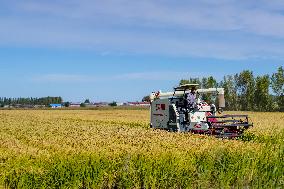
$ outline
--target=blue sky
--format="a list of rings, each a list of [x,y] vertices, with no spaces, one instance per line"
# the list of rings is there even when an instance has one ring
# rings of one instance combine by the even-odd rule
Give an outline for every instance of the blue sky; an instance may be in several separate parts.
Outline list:
[[[136,101],[153,91],[162,90],[170,90],[182,78],[209,76],[212,75],[220,80],[224,75],[236,73],[246,69],[252,70],[255,75],[272,73],[280,66],[284,66],[284,1],[280,0],[241,1],[237,0],[182,0],[178,1],[166,0],[106,0],[102,1],[90,0],[28,0],[22,1],[18,0],[0,1],[0,73],[1,85],[0,96],[23,97],[62,96],[64,100],[79,101],[89,97],[92,101]]]

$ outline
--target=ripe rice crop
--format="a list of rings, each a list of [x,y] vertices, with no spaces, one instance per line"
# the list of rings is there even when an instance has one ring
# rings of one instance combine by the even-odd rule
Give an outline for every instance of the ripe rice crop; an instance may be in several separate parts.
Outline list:
[[[112,188],[116,187],[121,188],[284,188],[284,113],[263,113],[247,112],[255,126],[245,133],[244,137],[238,140],[223,140],[212,137],[185,133],[175,133],[149,129],[149,110],[108,110],[0,110],[0,183],[2,187],[13,188]]]

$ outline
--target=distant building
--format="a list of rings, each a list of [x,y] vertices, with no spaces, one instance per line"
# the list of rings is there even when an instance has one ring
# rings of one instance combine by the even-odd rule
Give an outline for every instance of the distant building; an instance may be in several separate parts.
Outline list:
[[[34,108],[34,105],[28,104],[12,104],[14,105],[9,105],[11,109],[12,108]]]
[[[46,106],[44,105],[34,105],[34,108],[44,108]]]
[[[117,102],[117,104],[116,102],[117,106],[123,106],[125,104],[122,102]]]
[[[20,108],[34,108],[34,105],[27,104],[25,105],[21,105]]]
[[[92,104],[96,107],[103,107],[108,106],[109,103],[107,102],[97,102]]]
[[[62,108],[62,104],[50,104],[50,107],[53,108]]]
[[[70,103],[69,107],[80,107],[81,103]]]

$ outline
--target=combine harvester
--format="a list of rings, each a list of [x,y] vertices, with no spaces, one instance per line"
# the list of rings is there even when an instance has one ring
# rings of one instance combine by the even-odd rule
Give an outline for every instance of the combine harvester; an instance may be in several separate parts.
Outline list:
[[[241,136],[245,130],[254,125],[248,122],[248,115],[216,115],[217,109],[214,104],[208,104],[200,99],[202,94],[213,94],[217,95],[219,104],[218,111],[221,114],[222,110],[225,106],[224,92],[224,88],[217,88],[199,89],[195,90],[198,86],[198,84],[187,84],[174,88],[174,92],[155,92],[150,95],[151,105],[151,122],[150,127],[165,130],[179,132],[189,132],[201,134],[212,135],[222,138],[235,138]],[[190,91],[195,91],[197,96],[193,99],[195,103],[189,104],[187,96],[194,93]]]

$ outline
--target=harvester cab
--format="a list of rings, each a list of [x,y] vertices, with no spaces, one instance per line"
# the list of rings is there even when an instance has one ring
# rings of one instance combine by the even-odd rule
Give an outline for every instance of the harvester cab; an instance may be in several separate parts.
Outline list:
[[[150,94],[151,106],[151,128],[164,129],[164,130],[180,132],[189,132],[203,134],[214,135],[218,137],[234,138],[242,135],[244,130],[254,125],[248,121],[248,115],[217,115],[217,111],[220,113],[225,106],[224,92],[224,88],[218,88],[198,89],[198,84],[186,84],[175,87],[173,92],[154,92]],[[203,94],[214,94],[218,96],[217,100],[218,102],[218,110],[215,104],[209,104],[202,99]]]

